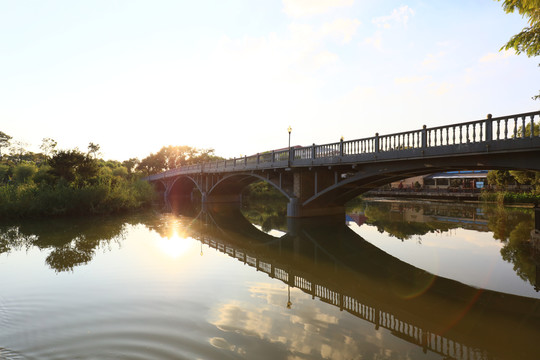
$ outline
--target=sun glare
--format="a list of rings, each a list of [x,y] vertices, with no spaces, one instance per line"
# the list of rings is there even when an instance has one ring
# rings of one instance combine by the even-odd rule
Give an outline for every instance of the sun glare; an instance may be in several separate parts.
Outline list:
[[[157,243],[157,247],[165,254],[171,258],[176,259],[187,253],[194,243],[192,237],[180,237],[176,232],[169,238],[162,238],[158,239]]]

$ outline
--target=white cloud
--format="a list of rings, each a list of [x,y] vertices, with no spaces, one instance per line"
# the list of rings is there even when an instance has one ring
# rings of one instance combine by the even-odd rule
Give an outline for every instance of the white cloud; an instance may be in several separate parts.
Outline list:
[[[432,77],[425,75],[423,76],[410,76],[398,77],[394,79],[394,83],[397,85],[403,85],[419,83],[423,82],[430,79]]]
[[[325,359],[349,359],[367,356],[364,348],[382,347],[382,342],[372,337],[371,327],[369,323],[361,322],[354,326],[354,334],[342,324],[343,313],[336,308],[330,307],[319,307],[317,302],[313,301],[309,295],[295,288],[290,288],[290,298],[286,286],[272,283],[256,283],[250,289],[252,297],[250,302],[231,300],[221,305],[214,310],[216,317],[210,321],[221,332],[209,341],[214,346],[225,350],[238,351],[232,339],[236,339],[240,336],[248,336],[261,342],[287,347],[288,359],[298,359],[311,358],[318,354]],[[253,347],[242,353],[246,358],[260,358],[263,347]],[[289,299],[292,303],[292,310],[285,307]],[[386,337],[382,340],[395,341]]]
[[[338,62],[339,58],[337,54],[332,53],[328,51],[322,51],[314,56],[313,61],[314,69],[318,69],[327,65],[333,64]]]
[[[338,38],[340,42],[344,44],[350,42],[353,36],[355,35],[357,27],[362,23],[356,19],[337,19],[330,23],[326,23],[322,25],[321,31],[323,35],[328,35],[335,38]]]
[[[400,24],[406,27],[410,16],[412,16],[415,14],[414,10],[410,8],[405,4],[397,9],[394,9],[391,14],[387,16],[383,16],[375,18],[371,21],[379,27],[386,28],[391,28],[393,24]]]
[[[354,0],[283,0],[284,12],[288,15],[294,17],[298,17],[311,15],[325,13],[329,11],[334,8],[347,6],[351,6],[354,2]]]
[[[446,51],[440,51],[435,54],[429,53],[426,57],[422,62],[422,67],[436,68],[447,53]]]
[[[508,58],[515,55],[515,51],[512,49],[508,50],[507,50],[495,53],[489,53],[481,57],[479,60],[480,63],[486,63]]]
[[[439,83],[433,83],[429,86],[431,86],[431,92],[433,95],[440,96],[445,95],[451,91],[455,86],[455,84],[448,82],[443,82]]]
[[[369,37],[365,39],[363,43],[366,44],[371,45],[381,52],[382,48],[382,36],[380,31],[378,31],[371,37]]]

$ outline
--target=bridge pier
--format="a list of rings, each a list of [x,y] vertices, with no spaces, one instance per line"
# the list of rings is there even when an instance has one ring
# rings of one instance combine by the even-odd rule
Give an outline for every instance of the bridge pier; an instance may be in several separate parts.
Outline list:
[[[220,195],[214,194],[208,195],[207,193],[203,193],[202,198],[202,202],[208,204],[215,204],[213,203],[222,204],[236,204],[240,205],[242,201],[242,195],[240,194],[218,194]]]
[[[292,198],[287,205],[287,217],[296,218],[316,217],[321,216],[330,216],[341,215],[345,216],[345,206],[337,206],[315,207],[303,207],[300,202],[298,198]]]
[[[321,171],[314,171],[303,169],[294,172],[292,178],[292,196],[287,206],[287,217],[299,218],[323,216],[345,215],[345,207],[335,205],[311,206],[309,205],[305,206],[301,203],[316,195],[322,190],[338,182],[338,174],[335,170]]]
[[[535,226],[535,230],[538,232],[540,232],[540,206],[539,204],[535,204],[534,210]]]

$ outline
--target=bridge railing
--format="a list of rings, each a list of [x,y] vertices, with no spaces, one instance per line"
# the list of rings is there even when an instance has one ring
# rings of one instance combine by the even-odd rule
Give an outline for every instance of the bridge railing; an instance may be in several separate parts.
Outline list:
[[[525,113],[495,118],[488,117],[488,119],[431,128],[426,129],[426,147],[431,147],[495,141],[517,139],[523,139],[527,137],[534,137],[539,135],[529,130],[539,123],[540,112]]]
[[[485,143],[538,137],[540,134],[531,130],[540,124],[540,111],[536,111],[494,118],[490,117],[486,119],[429,128],[425,126],[422,129],[383,135],[377,134],[373,137],[351,140],[319,145],[314,144],[306,147],[294,147],[290,149],[268,151],[254,155],[187,166],[170,170],[160,174],[149,176],[147,180],[155,180],[187,173],[211,171],[216,172],[229,170],[290,165],[294,165],[294,160],[299,160],[345,158],[364,154],[421,149],[477,143]]]
[[[411,131],[392,134],[379,136],[380,135],[376,134],[375,141],[376,143],[374,152],[382,152],[398,150],[404,150],[421,148],[423,144],[422,141],[422,130],[414,130],[416,131]]]
[[[505,140],[511,138],[515,139],[529,137],[538,137],[540,134],[531,132],[531,130],[540,123],[540,112],[532,112],[530,113],[518,114],[505,117],[493,118],[491,127],[492,135],[491,140]],[[535,119],[537,120],[535,125]]]
[[[428,148],[444,146],[496,141],[539,136],[529,130],[540,123],[540,111],[494,118],[490,117],[486,119],[429,128],[425,127],[419,130],[382,135],[377,134],[373,137],[320,145],[315,145],[294,149],[293,159],[312,159],[327,158],[393,151]]]
[[[480,121],[476,121],[465,123],[456,124],[448,126],[443,126],[426,129],[426,147],[433,147],[451,145],[455,145],[473,143],[482,142],[486,141],[486,129],[488,126],[488,120],[482,120]]]

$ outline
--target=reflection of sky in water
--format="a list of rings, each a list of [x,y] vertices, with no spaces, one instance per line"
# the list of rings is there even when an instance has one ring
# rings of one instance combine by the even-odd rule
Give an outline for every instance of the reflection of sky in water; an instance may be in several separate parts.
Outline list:
[[[0,255],[0,325],[4,324],[0,338],[1,345],[32,355],[33,349],[55,350],[65,345],[65,358],[75,358],[86,351],[93,354],[95,349],[117,355],[120,348],[128,349],[142,341],[152,356],[165,349],[188,358],[306,359],[437,359],[441,357],[401,339],[382,327],[376,330],[374,325],[296,288],[288,288],[285,283],[236,259],[194,239],[187,229],[189,222],[164,222],[156,225],[168,229],[160,234],[142,225],[127,225],[122,241],[104,243],[94,248],[92,261],[74,267],[72,271],[56,272],[44,262],[52,248],[19,248]],[[371,225],[353,226],[352,229],[383,250],[420,268],[470,284],[509,291],[506,276],[521,285],[511,266],[500,259],[500,243],[491,238],[491,234],[458,229],[447,233],[421,235],[419,244],[415,238],[403,242],[380,233]],[[532,292],[530,284],[524,284],[524,289]],[[277,230],[273,236],[284,235]],[[26,339],[35,335],[31,343]],[[289,299],[293,306],[287,308]]]
[[[247,358],[255,358],[248,349],[230,345],[239,343],[241,337],[251,337],[268,346],[282,348],[286,359],[404,359],[420,357],[431,359],[430,355],[423,354],[421,348],[409,344],[392,335],[385,329],[374,330],[374,325],[357,318],[330,305],[326,305],[297,289],[290,289],[292,308],[287,310],[288,292],[287,286],[282,283],[272,281],[246,284],[250,297],[249,301],[243,301],[236,298],[222,303],[214,310],[211,322],[222,331],[222,337],[210,339],[213,346],[224,346],[231,351],[246,355]],[[256,358],[265,357],[264,353],[259,353]]]
[[[281,237],[287,233],[279,230],[273,229],[271,229],[271,230],[266,233],[277,238]],[[256,225],[254,225],[255,227],[261,231],[263,231],[262,228],[262,226]]]
[[[459,228],[440,233],[428,233],[424,235],[415,235],[411,239],[402,241],[385,233],[380,233],[375,226],[364,224],[360,226],[351,222],[348,226],[366,240],[386,252],[410,264],[440,276],[456,280],[469,285],[530,297],[540,298],[540,294],[535,291],[529,283],[519,278],[513,268],[513,264],[503,260],[500,251],[503,246],[501,242],[493,238],[493,232],[481,232]]]

